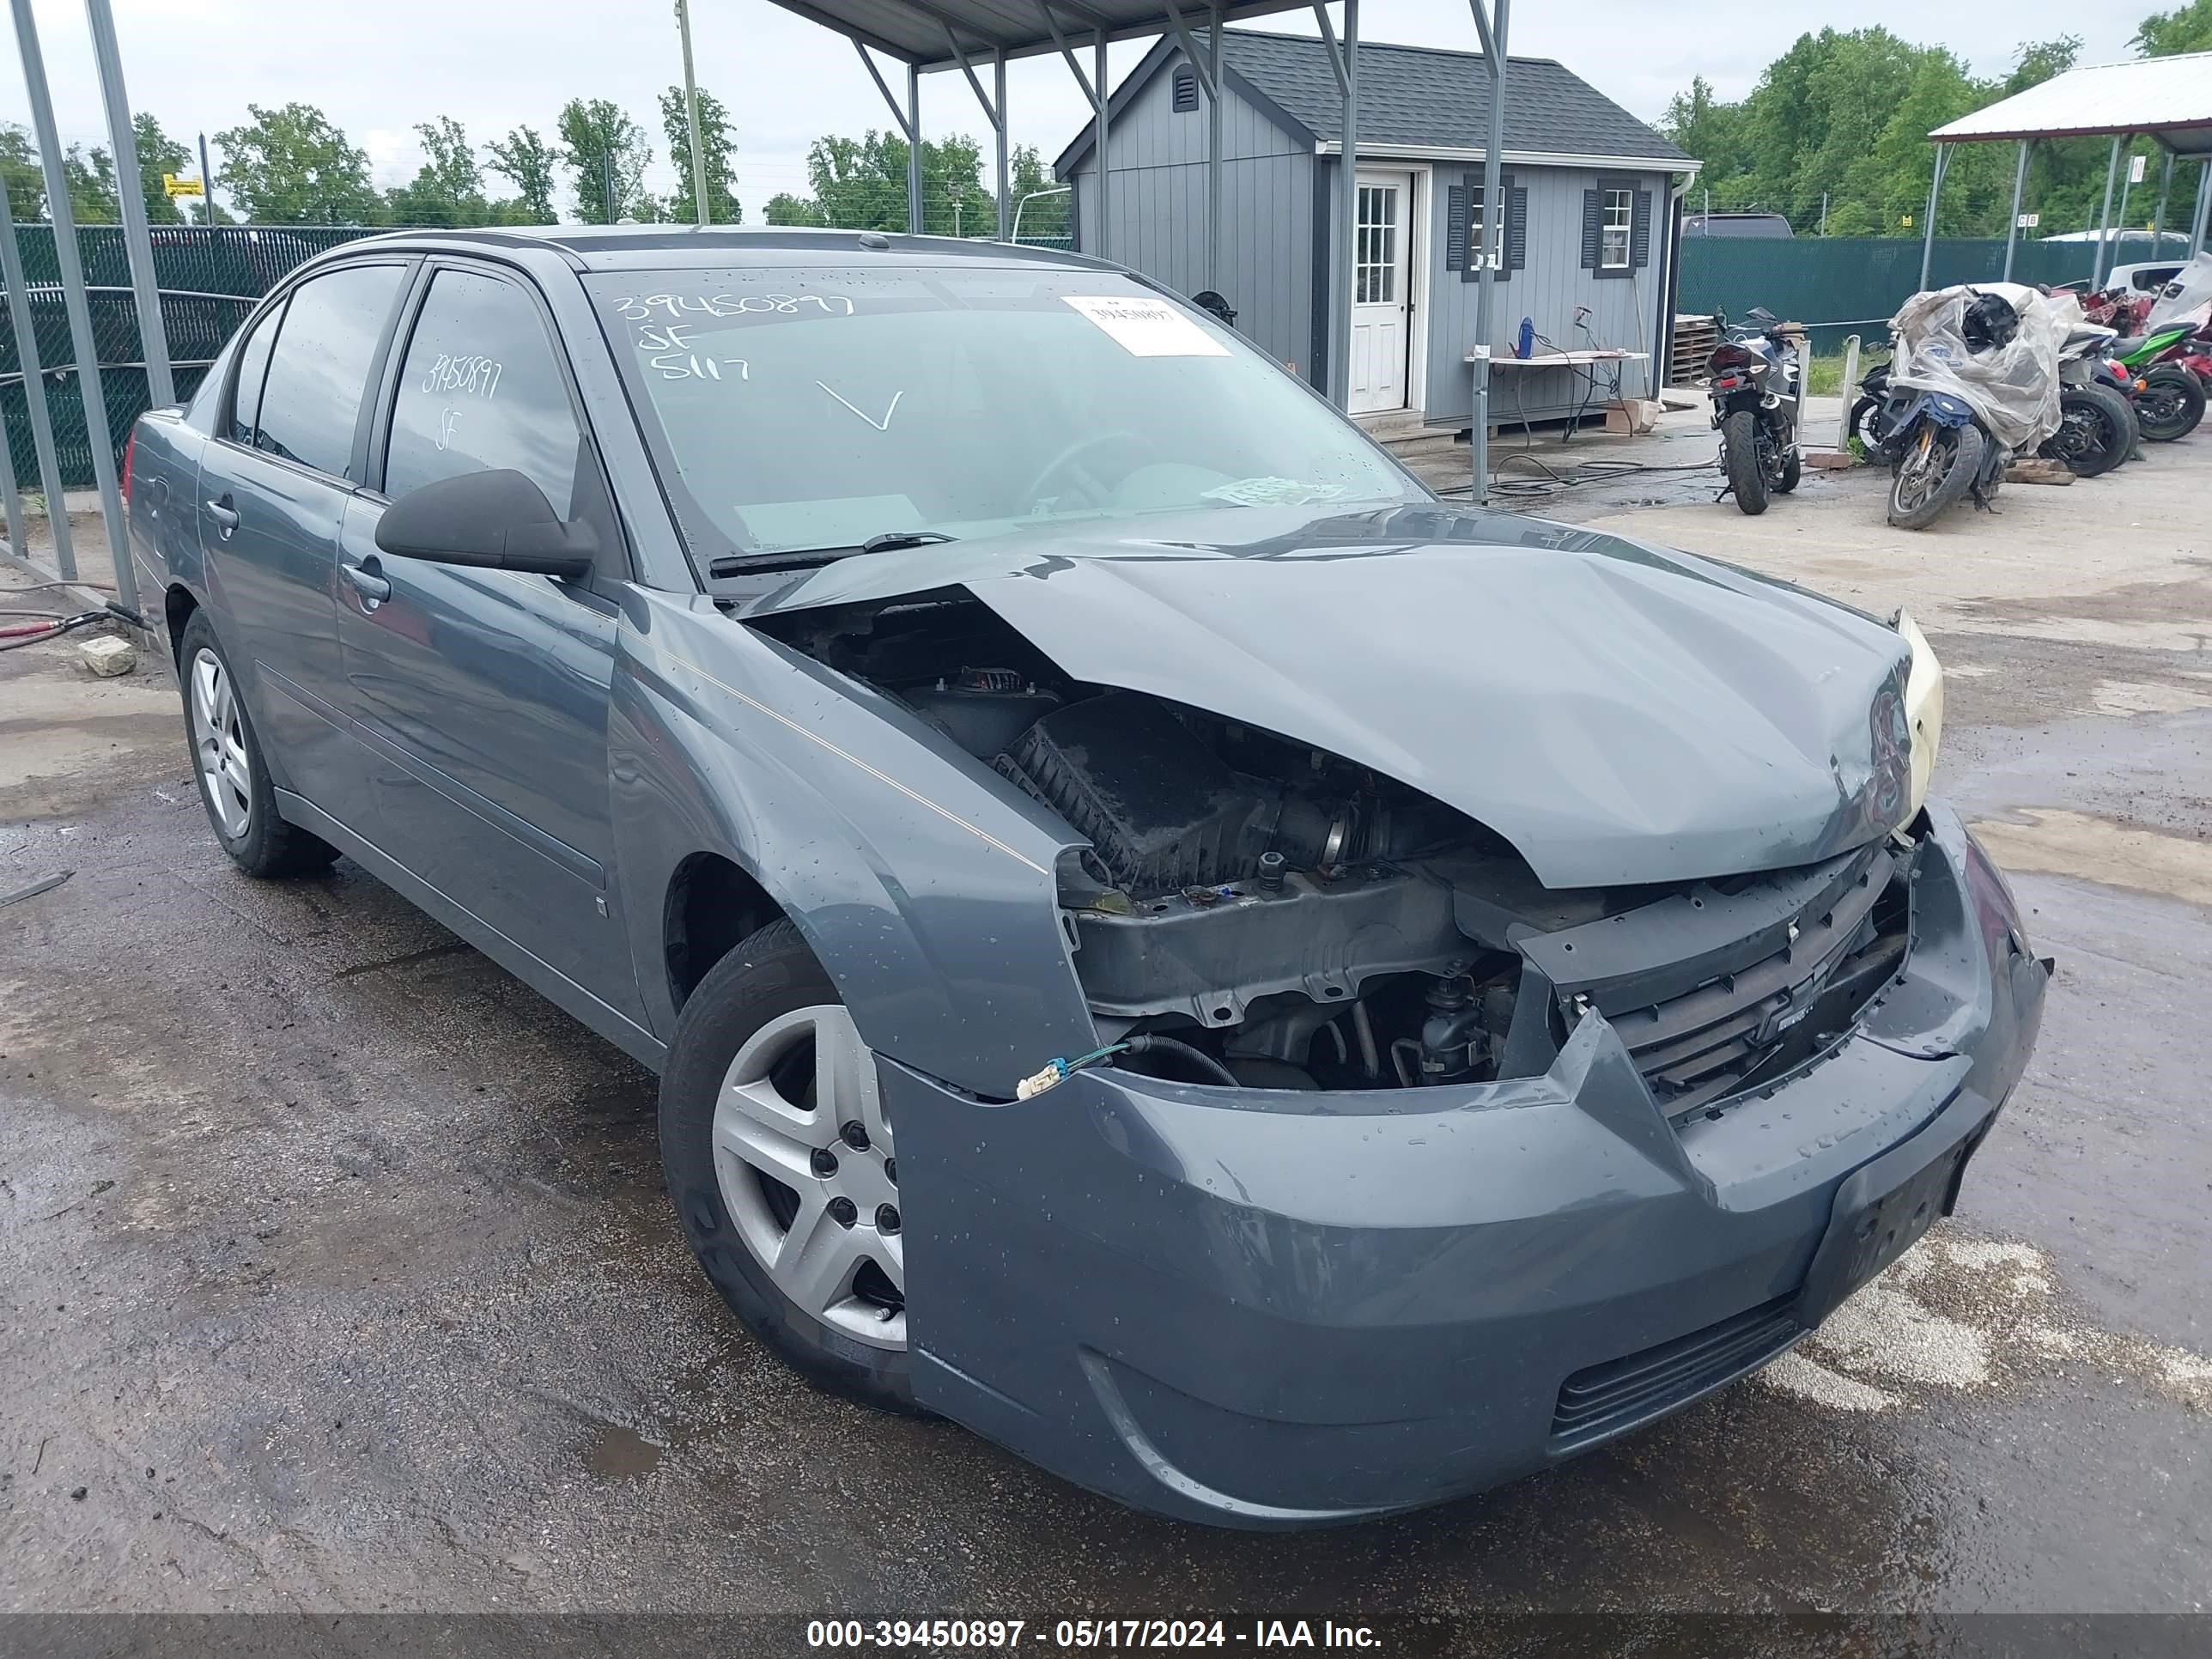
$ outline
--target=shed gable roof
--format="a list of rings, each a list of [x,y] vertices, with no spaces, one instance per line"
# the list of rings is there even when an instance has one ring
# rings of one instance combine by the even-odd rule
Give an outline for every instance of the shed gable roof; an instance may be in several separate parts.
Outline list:
[[[1360,148],[1481,149],[1487,143],[1491,85],[1480,54],[1362,41],[1358,52]],[[1658,168],[1694,162],[1684,151],[1553,59],[1510,57],[1505,91],[1505,149],[1516,152],[1647,160]],[[1326,48],[1320,40],[1226,28],[1222,38],[1224,69],[1237,91],[1304,143],[1336,143],[1341,141],[1341,101]],[[1115,115],[1176,52],[1172,38],[1164,38],[1124,82],[1113,100]],[[1059,159],[1063,178],[1089,155],[1095,134],[1087,127]]]

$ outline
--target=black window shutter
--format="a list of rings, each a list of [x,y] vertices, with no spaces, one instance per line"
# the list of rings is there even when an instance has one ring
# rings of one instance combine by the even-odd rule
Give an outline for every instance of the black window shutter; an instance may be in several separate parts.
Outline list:
[[[1194,69],[1188,65],[1177,66],[1174,73],[1172,89],[1172,109],[1177,112],[1194,112],[1199,107],[1199,93],[1197,78]]]
[[[1632,209],[1631,248],[1631,264],[1633,268],[1645,267],[1649,262],[1652,206],[1652,192],[1640,189],[1634,193]]]
[[[1504,261],[1496,277],[1500,283],[1510,281],[1513,272],[1525,268],[1528,206],[1527,187],[1516,187],[1511,174],[1504,174],[1501,180],[1501,195],[1507,206],[1502,250]]]
[[[1595,270],[1599,266],[1602,217],[1602,198],[1601,191],[1592,189],[1584,191],[1580,264],[1583,269]]]
[[[1468,280],[1470,262],[1468,257],[1470,225],[1468,190],[1465,183],[1447,186],[1446,270],[1461,272],[1463,280]]]

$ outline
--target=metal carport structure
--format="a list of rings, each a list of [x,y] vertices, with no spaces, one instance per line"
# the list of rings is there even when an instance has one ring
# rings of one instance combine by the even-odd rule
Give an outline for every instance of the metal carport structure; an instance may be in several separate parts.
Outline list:
[[[1923,245],[1920,285],[1926,288],[1948,147],[1956,143],[2015,141],[2019,146],[2003,276],[2010,278],[2028,158],[2036,141],[2064,137],[2111,137],[2094,281],[2102,283],[2112,224],[2113,193],[2122,149],[2132,137],[2150,137],[2166,151],[2154,231],[2162,234],[2175,159],[2197,159],[2199,173],[2191,234],[2191,257],[2203,250],[2208,212],[2212,212],[2212,52],[2076,68],[1933,131],[1929,136],[1937,147]]]

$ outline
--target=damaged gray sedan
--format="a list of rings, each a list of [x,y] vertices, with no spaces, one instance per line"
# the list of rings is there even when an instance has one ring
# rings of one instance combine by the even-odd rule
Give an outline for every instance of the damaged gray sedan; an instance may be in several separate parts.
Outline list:
[[[1172,1516],[1250,1527],[1341,1522],[1466,1493],[1558,1462],[1680,1407],[1784,1352],[1948,1211],[2032,1048],[2047,982],[2002,875],[1928,787],[1941,730],[1941,671],[1920,632],[1716,563],[1589,532],[1443,504],[1335,411],[1212,319],[1111,266],[1023,249],[845,233],[410,233],[357,243],[304,267],[261,307],[185,408],[147,416],[131,452],[132,550],[165,605],[210,822],[249,872],[308,872],[346,854],[659,1074],[667,1184],[690,1247],[742,1321],[814,1381],[882,1406],[940,1413],[1087,1486]]]

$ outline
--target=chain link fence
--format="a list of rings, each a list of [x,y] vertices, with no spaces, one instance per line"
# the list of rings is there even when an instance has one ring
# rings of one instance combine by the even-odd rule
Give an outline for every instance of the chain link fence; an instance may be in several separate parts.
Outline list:
[[[179,396],[189,398],[215,356],[255,302],[291,270],[325,249],[377,232],[351,228],[219,226],[209,228],[159,226],[150,230],[165,329]],[[86,226],[77,232],[94,340],[101,373],[107,441],[118,456],[136,418],[150,405],[124,231],[118,226]],[[61,289],[53,228],[33,223],[17,228],[28,305],[64,486],[88,488],[94,481],[90,428],[75,380],[76,355]],[[0,413],[20,489],[40,487],[21,353],[9,309],[0,307]]]

